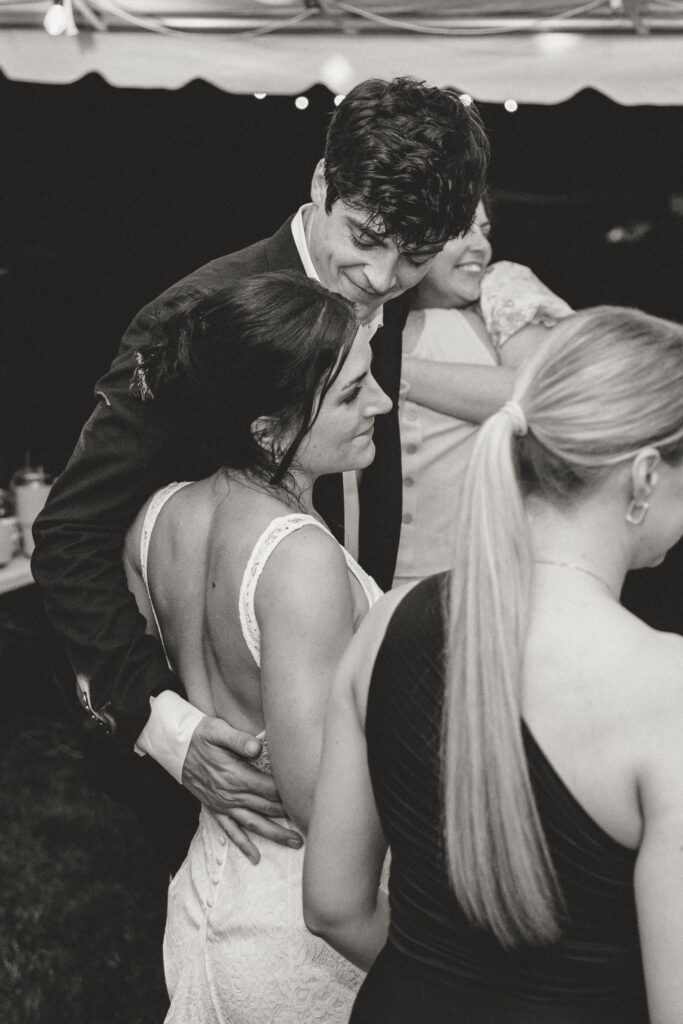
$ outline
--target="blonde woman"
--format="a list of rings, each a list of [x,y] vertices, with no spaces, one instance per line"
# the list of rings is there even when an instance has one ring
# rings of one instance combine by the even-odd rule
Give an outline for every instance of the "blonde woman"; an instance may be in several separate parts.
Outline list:
[[[519,375],[512,401],[480,427],[464,484],[455,570],[386,595],[369,615],[349,648],[332,692],[304,873],[305,917],[310,928],[369,972],[355,1004],[351,1024],[423,1022],[430,1024],[681,1024],[683,1006],[683,639],[651,629],[618,604],[627,570],[657,564],[683,533],[683,327],[633,311],[601,306],[565,318]],[[393,854],[388,907],[376,891],[387,840]]]

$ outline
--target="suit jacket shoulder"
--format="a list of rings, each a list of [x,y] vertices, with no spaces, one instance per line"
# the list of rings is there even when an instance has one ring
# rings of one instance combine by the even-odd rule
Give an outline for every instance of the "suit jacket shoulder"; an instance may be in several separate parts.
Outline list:
[[[150,328],[207,295],[249,276],[274,270],[292,270],[304,273],[291,230],[291,216],[274,235],[233,253],[222,256],[202,266],[171,286],[145,306],[136,315],[123,336],[118,355],[111,370],[118,370],[122,365],[129,376],[132,371],[132,354],[150,341]]]

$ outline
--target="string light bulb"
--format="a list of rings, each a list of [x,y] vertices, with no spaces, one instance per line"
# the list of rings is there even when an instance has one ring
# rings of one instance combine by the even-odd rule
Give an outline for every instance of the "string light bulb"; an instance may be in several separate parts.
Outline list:
[[[334,104],[335,106],[339,106],[343,101],[346,95],[342,94],[337,94],[334,98]]]
[[[309,101],[307,97],[303,96],[300,96],[295,99],[295,105],[298,110],[305,110],[309,105]]]
[[[504,103],[504,108],[507,112],[512,113],[516,112],[518,109],[518,104],[516,100],[512,99],[507,99]]]
[[[466,93],[462,93],[459,97],[462,104],[466,106],[470,106],[473,101],[472,96]]]
[[[43,23],[47,35],[56,36],[64,34],[68,36],[73,36],[78,34],[78,29],[75,23],[73,13],[72,0],[53,0],[45,15]]]
[[[253,94],[255,99],[260,100],[261,100],[267,97],[267,93],[265,92],[258,92]]]
[[[64,8],[62,0],[56,0],[50,6],[47,11],[44,18],[44,28],[48,35],[53,36],[57,36],[65,33],[68,22],[67,14]]]

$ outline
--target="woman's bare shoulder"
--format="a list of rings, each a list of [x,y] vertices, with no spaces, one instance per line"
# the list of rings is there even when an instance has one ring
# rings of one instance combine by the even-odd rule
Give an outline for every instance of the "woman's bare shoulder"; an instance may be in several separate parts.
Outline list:
[[[334,597],[336,590],[343,590],[345,597],[349,590],[348,572],[342,548],[333,536],[324,528],[312,522],[304,522],[294,528],[288,527],[288,516],[283,516],[281,524],[274,524],[275,532],[281,531],[264,565],[256,593],[257,611],[267,602],[275,599],[280,607],[286,607],[286,602],[295,601],[300,602],[304,596],[307,600],[325,602]]]
[[[619,657],[619,673],[623,694],[624,714],[629,717],[646,747],[656,751],[661,749],[666,735],[673,733],[683,748],[683,636],[656,630],[636,618],[630,631],[629,638],[622,646]]]

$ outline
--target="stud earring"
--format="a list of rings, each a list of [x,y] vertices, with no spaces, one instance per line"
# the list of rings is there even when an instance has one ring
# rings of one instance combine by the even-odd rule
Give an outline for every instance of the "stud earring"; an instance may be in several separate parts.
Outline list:
[[[649,507],[649,503],[645,501],[633,498],[628,507],[625,517],[626,521],[630,524],[638,526],[643,523]]]

